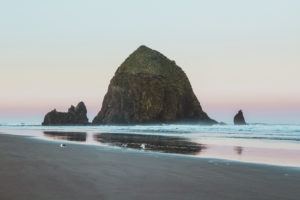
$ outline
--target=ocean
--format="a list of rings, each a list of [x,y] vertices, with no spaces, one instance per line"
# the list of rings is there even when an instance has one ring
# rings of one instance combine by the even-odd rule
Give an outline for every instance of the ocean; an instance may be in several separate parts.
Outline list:
[[[221,125],[206,126],[194,124],[173,124],[151,125],[110,126],[106,125],[98,126],[46,126],[22,124],[12,125],[3,123],[0,127],[0,133],[27,136],[32,136],[32,138],[46,140],[49,142],[54,141],[68,145],[68,143],[74,143],[88,145],[96,145],[105,148],[116,148],[125,151],[138,151],[152,153],[167,153],[168,155],[183,156],[191,156],[197,158],[223,159],[225,161],[251,162],[265,164],[300,167],[300,124],[250,124],[245,126]]]

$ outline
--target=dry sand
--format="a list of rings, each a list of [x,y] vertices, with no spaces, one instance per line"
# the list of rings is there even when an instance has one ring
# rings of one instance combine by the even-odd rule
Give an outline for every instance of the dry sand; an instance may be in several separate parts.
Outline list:
[[[171,155],[158,153],[140,152],[102,147],[74,144],[67,144],[66,148],[60,148],[58,142],[51,142],[20,136],[0,135],[0,200],[7,200],[28,200],[34,200],[103,199],[117,200],[136,199],[150,200],[155,199],[171,200],[182,199],[186,200],[191,199],[219,200],[228,199],[256,199],[272,200],[279,199],[300,199],[300,168],[294,168],[242,163],[221,160],[194,158],[186,156]]]

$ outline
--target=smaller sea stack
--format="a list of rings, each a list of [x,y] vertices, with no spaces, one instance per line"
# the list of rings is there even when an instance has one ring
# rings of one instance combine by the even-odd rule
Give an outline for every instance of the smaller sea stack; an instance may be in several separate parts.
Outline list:
[[[242,110],[237,111],[239,112],[234,116],[234,125],[246,125],[247,123],[245,121]]]
[[[88,124],[87,111],[85,104],[82,102],[80,102],[75,108],[72,104],[71,106],[68,110],[68,112],[57,112],[56,109],[53,110],[45,115],[42,125],[86,125]]]

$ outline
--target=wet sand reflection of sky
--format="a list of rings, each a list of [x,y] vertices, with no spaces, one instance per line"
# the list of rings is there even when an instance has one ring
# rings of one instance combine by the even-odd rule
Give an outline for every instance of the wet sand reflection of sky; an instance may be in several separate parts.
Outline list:
[[[240,161],[253,162],[282,165],[283,164],[291,166],[300,166],[300,160],[298,159],[300,155],[300,151],[295,150],[283,149],[260,148],[235,145],[208,144],[199,139],[194,140],[190,138],[158,135],[118,133],[98,133],[76,132],[50,131],[44,131],[42,137],[53,140],[68,141],[77,142],[83,144],[90,144],[102,146],[112,146],[127,149],[135,149],[141,151],[179,154],[192,155],[203,158],[216,158]]]

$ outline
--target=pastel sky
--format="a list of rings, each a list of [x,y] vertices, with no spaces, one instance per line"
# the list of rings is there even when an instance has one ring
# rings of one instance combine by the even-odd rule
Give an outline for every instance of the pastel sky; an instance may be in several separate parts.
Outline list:
[[[65,112],[71,104],[76,104],[81,100],[86,103],[90,120],[96,115],[100,108],[110,80],[117,68],[129,54],[142,44],[159,51],[177,63],[185,71],[204,110],[214,119],[231,123],[233,116],[239,109],[243,109],[247,121],[252,122],[285,123],[300,123],[300,1],[296,0],[212,0],[208,1],[196,0],[112,0],[106,1],[94,0],[3,0],[0,3],[0,123],[40,123],[43,119],[44,114],[54,108]]]

